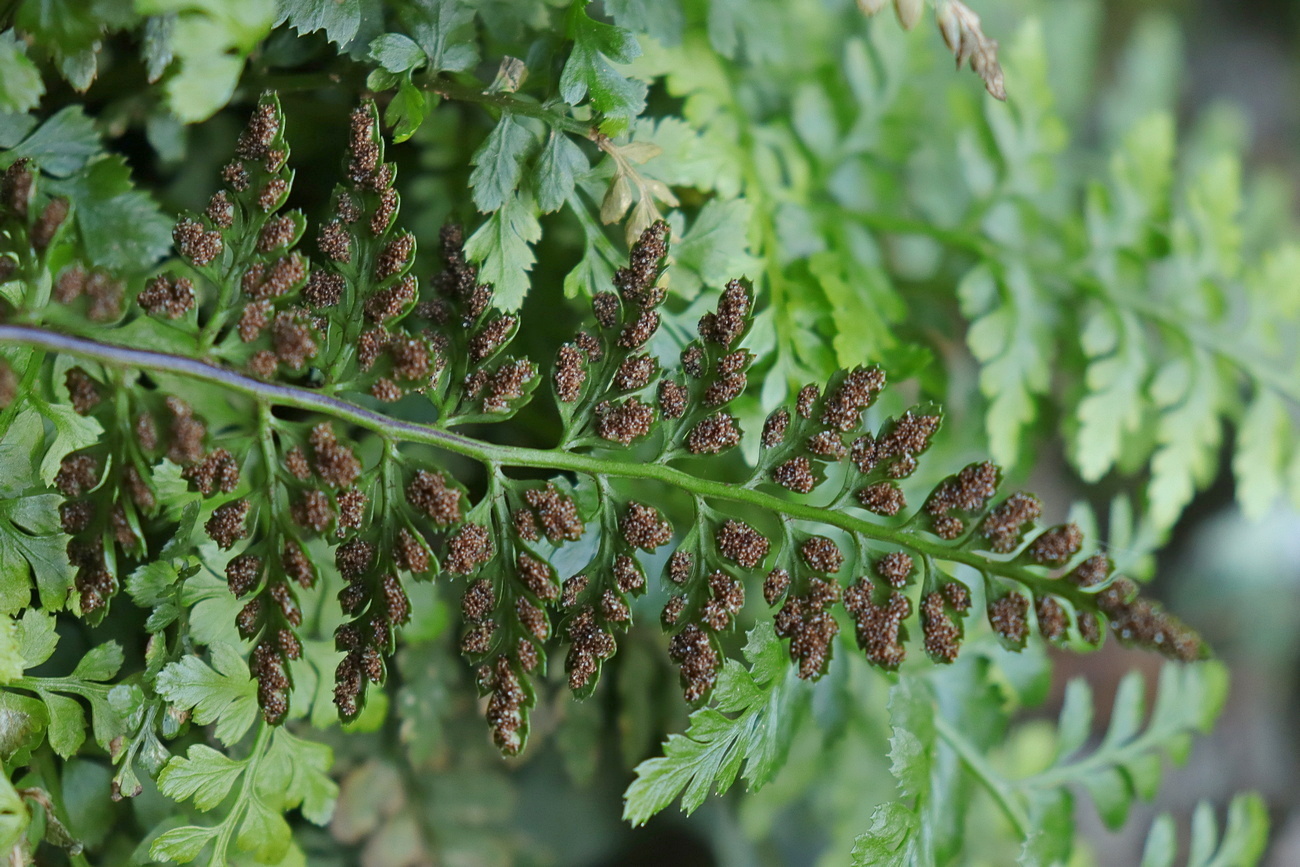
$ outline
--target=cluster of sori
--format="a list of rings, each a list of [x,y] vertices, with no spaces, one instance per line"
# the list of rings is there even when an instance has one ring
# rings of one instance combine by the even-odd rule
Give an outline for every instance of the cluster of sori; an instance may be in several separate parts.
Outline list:
[[[708,495],[693,496],[695,521],[679,539],[659,508],[621,495],[598,469],[584,486],[594,506],[563,478],[541,483],[508,478],[492,465],[478,501],[452,476],[379,436],[364,462],[347,431],[256,407],[256,418],[208,448],[208,423],[176,396],[70,366],[63,381],[75,412],[96,416],[107,433],[99,443],[66,456],[56,478],[82,612],[102,616],[127,559],[144,559],[151,522],[163,522],[153,470],[170,460],[200,505],[194,528],[223,552],[228,588],[243,603],[235,625],[253,647],[249,662],[266,720],[285,719],[293,687],[290,663],[301,656],[299,592],[317,583],[327,549],[342,580],[334,701],[345,720],[360,714],[368,685],[384,682],[397,630],[411,615],[404,580],[463,580],[461,650],[474,668],[494,738],[506,754],[522,750],[548,643],[563,645],[569,688],[589,697],[632,620],[632,599],[648,589],[641,555],[677,542],[662,572],[669,595],[660,617],[689,702],[707,699],[723,662],[721,634],[735,627],[750,582],[760,583],[799,677],[822,676],[844,621],[871,663],[892,671],[905,660],[913,616],[927,658],[943,664],[957,658],[974,595],[967,584],[936,569],[935,560],[958,560],[980,571],[990,627],[1009,647],[1021,647],[1034,630],[1048,640],[1097,644],[1106,620],[1121,639],[1190,660],[1204,653],[1198,636],[1145,599],[1099,555],[1077,562],[1083,536],[1073,524],[1031,533],[1042,504],[1022,492],[995,503],[1001,473],[992,463],[974,463],[940,482],[909,516],[904,487],[941,423],[938,411],[922,406],[867,431],[867,414],[887,384],[879,367],[858,367],[804,388],[763,424],[758,459],[734,504],[747,512],[722,515]],[[205,213],[180,220],[173,238],[188,271],[155,276],[135,299],[147,313],[189,327],[197,353],[260,379],[282,378],[323,392],[365,394],[385,402],[420,393],[436,407],[439,427],[505,418],[529,400],[541,377],[535,364],[503,355],[520,326],[517,316],[496,310],[455,226],[442,231],[442,268],[423,297],[414,274],[414,237],[394,228],[399,205],[372,105],[352,112],[345,173],[316,241],[325,260],[317,268],[294,249],[307,224],[298,212],[280,213],[292,181],[278,103],[263,97]],[[594,325],[559,347],[550,377],[564,429],[558,452],[593,451],[612,467],[627,463],[624,451],[681,473],[739,445],[743,434],[729,406],[745,390],[753,354],[740,346],[752,323],[753,297],[747,283],[728,282],[671,369],[647,349],[661,323],[670,228],[658,221],[643,231],[609,290],[592,298]],[[32,171],[20,163],[3,176],[3,218],[22,225],[27,247],[0,260],[18,269],[67,209],[33,209]],[[593,525],[594,552],[585,566],[561,577],[547,552],[585,537]],[[79,270],[75,281],[91,318],[122,290]]]
[[[1000,100],[1006,101],[1004,75],[997,57],[998,43],[984,34],[978,14],[960,0],[935,0],[935,20],[943,39],[955,58],[958,70],[965,62],[982,79],[989,94]],[[924,11],[926,0],[891,0],[899,22],[906,29],[911,29],[918,23]],[[890,4],[890,0],[857,0],[859,8],[868,16],[877,14]]]
[[[1105,615],[1120,638],[1189,661],[1204,653],[1198,636],[1149,601],[1137,598],[1135,585],[1125,579],[1109,580],[1109,562],[1097,555],[1067,570],[1082,548],[1083,534],[1073,523],[1049,528],[1026,540],[1043,509],[1037,498],[1020,491],[993,505],[1000,482],[1000,469],[989,462],[974,463],[940,482],[911,516],[903,514],[908,502],[898,480],[911,476],[941,421],[937,414],[920,408],[885,422],[877,433],[860,432],[863,414],[885,387],[884,374],[873,368],[860,368],[834,376],[824,391],[812,384],[799,391],[793,407],[775,410],[765,422],[757,476],[799,498],[832,489],[823,500],[825,509],[858,507],[884,521],[892,540],[887,546],[845,533],[857,561],[870,567],[845,589],[831,576],[841,571],[847,559],[833,539],[793,535],[764,581],[764,598],[772,607],[784,601],[776,616],[777,633],[790,640],[790,654],[805,679],[823,673],[838,625],[831,607],[840,600],[855,626],[857,643],[872,663],[893,670],[906,658],[907,622],[918,610],[923,649],[933,662],[949,663],[957,657],[972,596],[967,585],[942,573],[933,562],[969,552],[965,561],[980,571],[991,629],[1011,648],[1023,647],[1032,629],[1029,611],[1033,606],[1039,633],[1050,642],[1077,639],[1094,646],[1101,638],[1099,615]],[[904,549],[873,553],[873,546]]]
[[[537,367],[527,360],[498,357],[517,331],[518,317],[493,309],[491,286],[478,283],[477,269],[464,258],[461,229],[451,226],[442,233],[443,268],[425,299],[413,270],[416,248],[414,236],[396,225],[400,206],[394,165],[385,161],[375,105],[366,102],[351,112],[343,182],[334,189],[330,214],[314,237],[320,258],[316,264],[296,248],[308,225],[298,210],[281,213],[294,181],[279,103],[274,94],[266,94],[237,142],[234,158],[222,170],[223,189],[213,195],[205,211],[179,220],[172,236],[189,276],[168,271],[151,279],[136,299],[151,316],[185,320],[199,331],[201,351],[261,379],[286,379],[328,392],[364,393],[389,403],[415,392],[426,396],[440,409],[442,423],[504,417],[526,400],[537,381]]]
[[[119,576],[125,572],[124,558],[140,559],[146,554],[145,531],[160,510],[151,468],[164,458],[193,468],[208,489],[233,490],[239,481],[239,465],[223,450],[200,469],[206,428],[187,403],[174,396],[163,396],[124,387],[118,388],[91,377],[82,367],[68,368],[63,378],[75,412],[96,419],[110,435],[63,458],[53,484],[65,498],[59,512],[62,529],[71,537],[66,553],[75,570],[75,587],[83,616],[101,618],[119,587]]]

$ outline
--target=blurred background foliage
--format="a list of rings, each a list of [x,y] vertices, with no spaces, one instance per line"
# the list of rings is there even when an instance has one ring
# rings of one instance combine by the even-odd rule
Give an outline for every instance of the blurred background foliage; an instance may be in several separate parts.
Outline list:
[[[641,53],[619,70],[647,84],[644,111],[607,112],[607,133],[628,155],[637,196],[665,184],[676,203],[658,198],[677,236],[672,333],[688,332],[712,288],[739,272],[755,278],[764,309],[751,341],[763,378],[742,415],[751,427],[794,387],[867,359],[884,362],[898,386],[884,414],[925,398],[943,401],[948,416],[932,468],[991,455],[1060,517],[1070,509],[1118,563],[1206,635],[1233,675],[1221,724],[1118,833],[1109,831],[1086,798],[1075,810],[1084,841],[1073,863],[1136,864],[1157,813],[1170,811],[1185,841],[1194,804],[1250,788],[1263,792],[1276,831],[1264,864],[1300,864],[1300,806],[1294,790],[1300,579],[1300,447],[1296,447],[1300,278],[1294,195],[1300,163],[1300,10],[1292,2],[977,0],[984,32],[1000,41],[1010,102],[996,104],[952,59],[930,23],[910,31],[837,0],[610,2],[591,10],[636,33]],[[485,738],[444,603],[423,585],[389,691],[348,734],[326,727],[341,791],[331,825],[294,827],[309,864],[839,864],[896,788],[889,766],[888,684],[850,652],[812,694],[810,715],[782,772],[762,791],[710,799],[688,819],[671,810],[634,831],[620,820],[630,770],[687,722],[673,674],[662,666],[655,591],[638,602],[640,622],[593,700],[579,705],[556,687],[540,699],[527,756],[504,764]],[[30,144],[27,109],[57,119],[61,153],[79,167],[98,146],[119,155],[164,213],[201,208],[258,93],[276,88],[286,110],[298,179],[289,204],[320,215],[331,189],[302,179],[334,178],[357,95],[370,86],[405,141],[388,149],[398,164],[404,223],[428,251],[449,218],[474,227],[531,190],[516,183],[494,204],[471,181],[471,160],[499,123],[490,103],[406,92],[401,71],[380,71],[369,46],[385,31],[416,32],[376,0],[206,3],[172,0],[2,0],[0,22],[27,37],[0,36],[1,93],[17,113],[0,118],[0,145]],[[554,325],[524,330],[522,350],[545,359],[579,321],[574,303],[603,285],[624,244],[598,217],[624,165],[584,142],[584,165],[565,208],[537,216],[540,234],[503,263],[526,318]],[[1097,701],[1092,742],[1101,739],[1123,673],[1142,670],[1153,693],[1158,660],[1108,643],[1098,654],[972,652],[935,682],[960,690],[999,679],[1013,734],[988,733],[998,767],[1028,774],[1050,762],[1065,682],[1085,676]],[[562,89],[553,4],[481,1],[474,22],[450,22],[439,67],[490,81],[502,55],[516,52],[529,70],[523,93]],[[97,800],[70,806],[73,833],[102,849],[101,863],[126,863],[139,838],[174,807],[148,784],[127,818]],[[74,759],[62,771],[68,796],[105,786],[110,771],[98,761]],[[971,832],[961,863],[1009,864],[1007,841]],[[536,408],[512,425],[523,441],[553,442],[558,420]],[[68,630],[58,654],[73,659],[102,632]],[[996,824],[994,805],[977,800],[966,826]],[[138,282],[153,263],[106,261]],[[530,161],[550,131],[525,123]]]

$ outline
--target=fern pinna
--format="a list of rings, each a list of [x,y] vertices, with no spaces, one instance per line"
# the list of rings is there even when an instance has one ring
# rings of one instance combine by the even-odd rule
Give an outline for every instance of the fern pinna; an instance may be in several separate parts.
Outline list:
[[[17,161],[3,174],[5,268],[33,279],[11,282],[0,340],[28,352],[26,368],[5,367],[6,426],[52,423],[65,448],[52,448],[41,478],[63,496],[32,499],[59,517],[14,516],[34,542],[25,552],[47,610],[67,605],[94,622],[127,590],[165,640],[150,646],[146,684],[134,687],[129,725],[115,742],[116,792],[140,791],[133,763],[157,773],[156,720],[168,707],[227,727],[222,740],[236,741],[252,724],[250,703],[231,721],[190,687],[238,681],[239,656],[214,648],[211,669],[188,653],[196,637],[184,622],[185,606],[226,591],[238,600],[235,617],[263,719],[273,726],[291,716],[302,678],[333,677],[333,703],[345,721],[362,714],[370,685],[384,683],[402,625],[411,617],[411,582],[431,582],[459,596],[461,652],[473,667],[494,742],[507,755],[522,751],[549,651],[561,657],[568,686],[580,699],[590,696],[632,621],[635,599],[659,580],[668,593],[660,617],[686,700],[702,704],[718,688],[738,614],[760,594],[798,679],[821,678],[843,627],[872,665],[893,673],[911,654],[942,665],[956,661],[977,599],[992,631],[1013,650],[1034,634],[1073,648],[1096,646],[1107,623],[1122,640],[1189,662],[1206,655],[1198,636],[1145,598],[1099,554],[1087,555],[1078,526],[1037,527],[1043,506],[1027,492],[1000,496],[998,466],[974,462],[926,493],[908,482],[942,423],[940,409],[925,405],[878,423],[870,409],[886,386],[886,373],[873,365],[842,371],[769,414],[750,449],[732,406],[750,383],[753,290],[743,279],[726,283],[693,337],[660,333],[672,249],[669,226],[658,220],[643,230],[607,290],[594,295],[591,322],[559,347],[550,365],[509,354],[521,317],[496,308],[454,225],[441,234],[441,270],[421,282],[413,235],[397,227],[399,199],[372,104],[352,112],[343,183],[334,189],[329,217],[312,232],[317,256],[299,250],[308,220],[284,206],[294,178],[278,100],[264,95],[206,209],[175,224],[176,263],[127,300],[121,282],[81,266],[65,199],[45,194],[38,165]],[[331,570],[342,580],[332,632],[335,671],[307,670],[302,594]],[[551,449],[502,445],[491,429],[528,405],[539,387],[550,392],[562,423],[562,439]],[[68,535],[69,585],[39,579],[59,530]],[[248,767],[303,744],[262,727]],[[163,769],[164,792],[184,795],[184,768],[206,756],[195,747]],[[203,828],[203,837],[168,836],[173,853],[228,832]],[[564,546],[590,552],[584,566],[560,568]],[[690,522],[674,527],[658,504],[670,501]],[[977,590],[952,575],[952,563],[972,568]],[[216,569],[229,591],[214,590],[206,572]],[[723,707],[744,709],[729,686]]]

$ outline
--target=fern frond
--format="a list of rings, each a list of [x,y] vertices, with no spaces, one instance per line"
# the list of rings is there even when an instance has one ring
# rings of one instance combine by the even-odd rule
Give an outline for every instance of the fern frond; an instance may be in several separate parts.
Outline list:
[[[209,540],[222,550],[226,583],[242,607],[236,618],[265,719],[275,724],[289,715],[293,664],[302,657],[300,594],[315,585],[324,566],[308,540],[327,540],[341,578],[335,702],[345,720],[359,715],[369,683],[380,683],[412,606],[404,583],[440,575],[465,578],[463,651],[475,668],[497,743],[509,754],[523,749],[534,687],[553,633],[567,648],[568,683],[580,698],[590,694],[633,616],[629,600],[648,586],[640,555],[671,543],[675,531],[659,509],[616,492],[615,478],[656,483],[691,499],[695,517],[665,567],[672,593],[662,616],[689,701],[708,698],[722,665],[721,641],[758,577],[800,678],[815,679],[827,670],[842,605],[869,660],[888,671],[898,668],[913,634],[937,664],[956,659],[970,612],[971,587],[938,568],[940,560],[974,567],[992,629],[1011,647],[1021,647],[1034,627],[1048,639],[1096,644],[1104,619],[1125,639],[1188,660],[1204,653],[1196,635],[1146,601],[1099,556],[1080,560],[1082,533],[1072,524],[1031,532],[1042,507],[1025,493],[996,502],[1000,471],[990,463],[975,463],[941,482],[909,510],[907,484],[942,421],[936,407],[919,407],[868,431],[864,417],[887,384],[880,367],[858,367],[807,387],[765,422],[758,462],[746,469],[728,457],[744,436],[729,406],[745,389],[754,355],[741,346],[753,321],[753,292],[744,281],[730,281],[673,368],[648,351],[660,324],[670,229],[661,221],[644,230],[609,290],[591,299],[596,326],[560,348],[550,376],[565,433],[551,450],[512,447],[466,437],[457,428],[507,417],[531,400],[543,374],[534,362],[506,355],[520,319],[496,310],[455,229],[443,233],[444,270],[423,298],[412,272],[414,241],[394,227],[398,206],[372,108],[352,114],[346,173],[318,242],[331,264],[317,269],[291,249],[306,228],[300,213],[278,214],[292,180],[278,103],[263,97],[205,214],[181,218],[175,233],[178,251],[202,281],[181,293],[183,275],[156,278],[137,300],[149,317],[135,326],[187,330],[195,358],[113,344],[111,329],[94,340],[33,326],[0,325],[2,338],[95,361],[94,373],[67,367],[73,408],[99,420],[106,436],[64,458],[57,483],[66,496],[64,529],[89,535],[100,547],[75,546],[83,611],[101,611],[117,587],[118,561],[150,561],[149,537],[176,529],[174,510],[185,501],[199,510],[169,551],[182,558]],[[589,479],[597,495],[594,511],[583,515],[563,489],[510,478],[507,466],[569,472]],[[365,390],[384,401],[422,393],[440,414],[435,424],[415,424],[335,397]],[[204,394],[247,401],[228,411],[128,387],[140,369],[174,389],[203,382]],[[589,565],[565,577],[548,561],[555,547],[582,537],[589,527],[600,535]],[[476,494],[435,460],[400,444],[426,445],[482,464],[482,489]],[[170,486],[171,516],[152,499],[159,485]],[[355,443],[342,425],[368,430],[375,438]],[[281,418],[284,407],[309,411],[308,421]]]

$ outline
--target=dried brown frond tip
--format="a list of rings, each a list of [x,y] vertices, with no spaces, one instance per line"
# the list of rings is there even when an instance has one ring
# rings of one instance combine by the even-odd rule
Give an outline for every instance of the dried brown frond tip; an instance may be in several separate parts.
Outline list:
[[[1083,533],[1077,525],[1071,523],[1049,529],[1041,534],[1032,542],[1027,550],[1029,556],[1034,562],[1045,565],[1061,566],[1080,550],[1083,540]]]
[[[770,549],[770,543],[767,538],[745,522],[734,520],[728,520],[718,529],[715,537],[719,552],[726,558],[747,569],[752,569],[759,565],[767,555]]]
[[[954,55],[958,70],[968,60],[972,70],[982,79],[989,94],[1003,102],[1007,98],[1003,72],[997,58],[998,43],[983,33],[979,16],[959,0],[950,0],[939,4],[936,10],[936,21],[945,42]]]
[[[700,701],[710,692],[716,682],[717,674],[721,661],[707,633],[696,624],[691,623],[670,640],[669,655],[680,667],[680,677],[686,702],[694,703]]]
[[[620,522],[620,531],[625,542],[635,548],[651,551],[669,542],[672,536],[672,526],[663,518],[657,509],[637,502],[629,502],[627,511]]]
[[[798,675],[804,679],[813,679],[823,673],[829,660],[833,640],[840,630],[830,608],[839,599],[840,589],[836,583],[818,578],[811,578],[806,594],[790,597],[775,618],[775,630],[778,636],[790,638],[790,656],[799,664]]]

